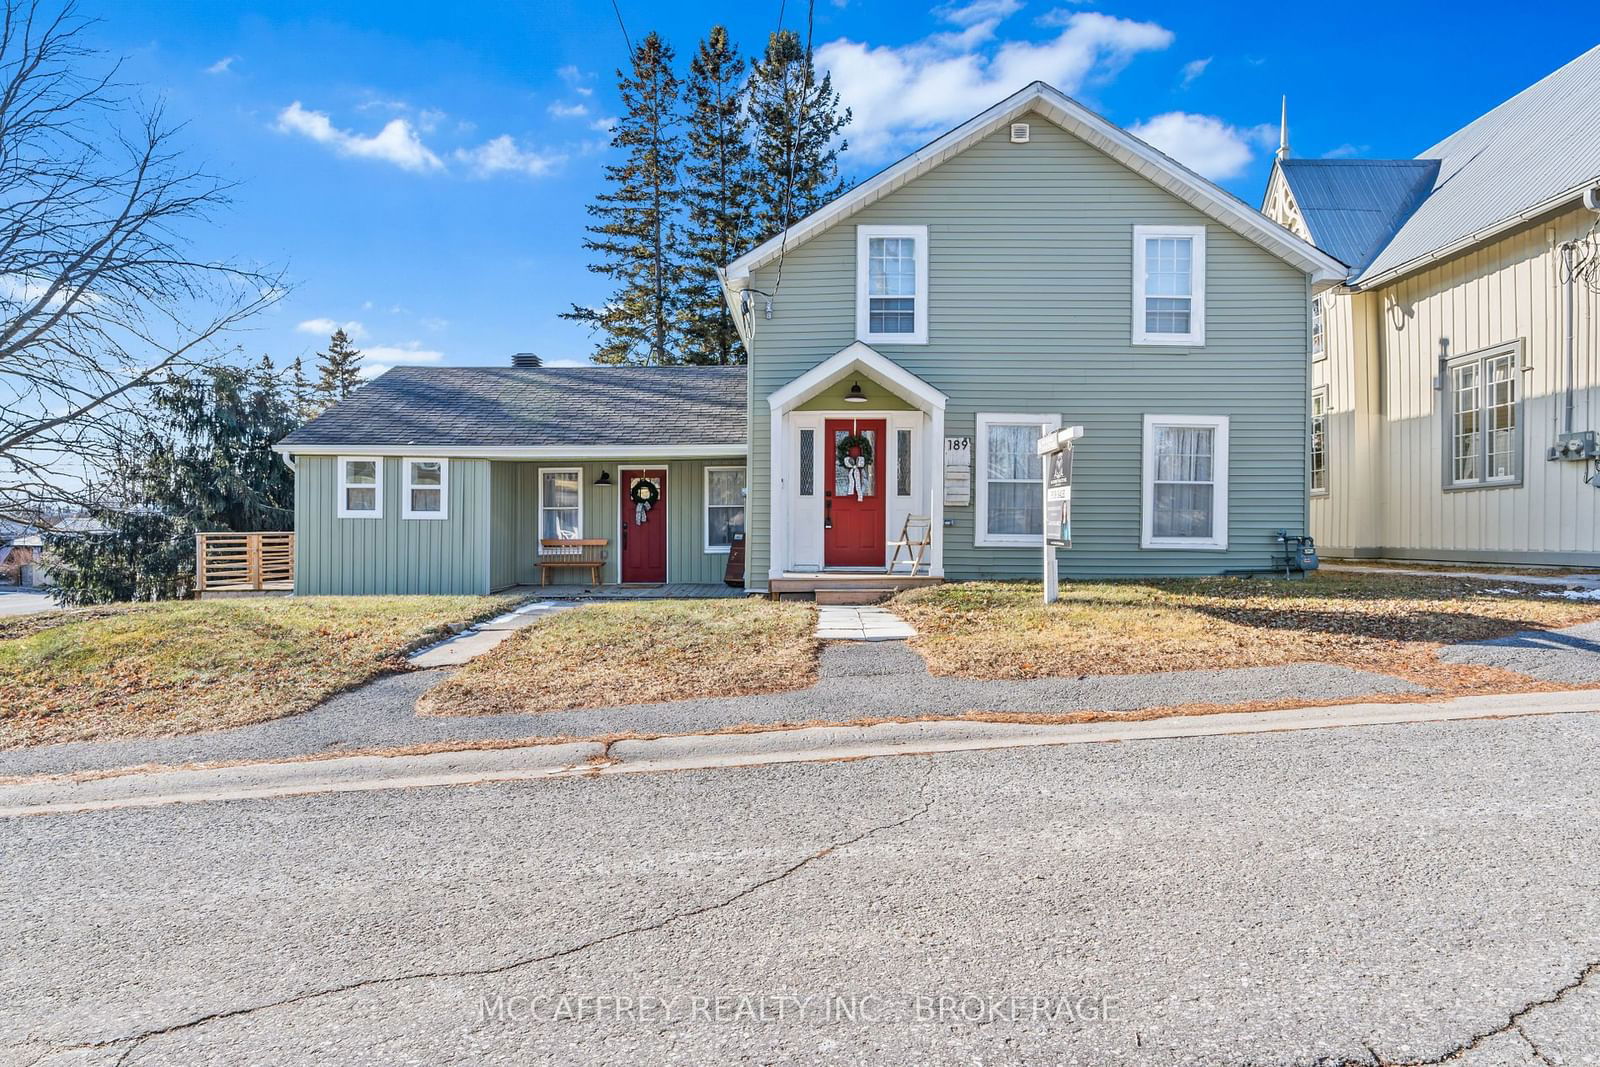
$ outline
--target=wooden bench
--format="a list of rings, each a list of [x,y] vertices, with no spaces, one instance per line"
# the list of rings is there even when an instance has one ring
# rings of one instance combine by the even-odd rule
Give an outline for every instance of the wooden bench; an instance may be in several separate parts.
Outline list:
[[[545,538],[540,541],[540,550],[537,561],[540,568],[541,585],[547,585],[550,568],[578,568],[590,570],[590,585],[601,585],[601,570],[607,559],[606,550],[608,539],[563,539]]]

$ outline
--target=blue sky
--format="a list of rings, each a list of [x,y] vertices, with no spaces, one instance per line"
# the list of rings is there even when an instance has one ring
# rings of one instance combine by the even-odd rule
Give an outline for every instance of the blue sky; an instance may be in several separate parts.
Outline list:
[[[93,33],[149,99],[163,98],[195,157],[240,183],[231,208],[197,238],[204,252],[283,265],[294,283],[293,292],[243,340],[252,355],[267,351],[280,363],[316,352],[334,323],[348,324],[374,363],[503,364],[514,351],[536,351],[553,363],[585,362],[593,344],[584,329],[556,317],[572,303],[597,303],[607,292],[604,279],[585,271],[584,211],[608,158],[606,120],[616,114],[615,68],[626,59],[621,30],[606,0],[539,0],[535,3],[332,2],[124,3],[88,0],[83,11],[103,20]],[[1251,203],[1259,202],[1276,142],[1279,94],[1287,94],[1295,155],[1412,156],[1600,40],[1600,17],[1591,5],[1521,5],[1512,18],[1504,4],[1340,8],[1307,4],[1081,3],[972,0],[935,6],[880,0],[817,0],[813,40],[857,117],[844,158],[851,176],[864,176],[1034,78],[1043,78],[1178,156]],[[722,21],[745,52],[755,52],[778,22],[780,1],[732,4],[619,2],[630,35],[658,29],[685,59],[710,25]],[[804,0],[786,0],[786,23],[804,33]]]

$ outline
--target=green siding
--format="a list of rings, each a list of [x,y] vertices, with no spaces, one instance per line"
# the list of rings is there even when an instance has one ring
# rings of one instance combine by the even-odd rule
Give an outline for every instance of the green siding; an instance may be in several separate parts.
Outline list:
[[[333,457],[299,456],[296,461],[296,592],[301,595],[339,594],[484,593],[490,589],[489,462],[481,460],[450,460],[447,520],[401,519],[401,461],[397,458],[384,459],[383,516],[378,519],[338,518],[336,461]]]
[[[517,524],[520,513],[520,486],[516,464],[503,462],[490,462],[490,553],[491,589],[500,590],[516,584],[518,549]]]
[[[979,412],[1055,413],[1087,430],[1075,463],[1074,546],[1059,553],[1064,576],[1203,574],[1265,565],[1274,551],[1274,530],[1305,530],[1308,333],[1308,281],[1305,275],[1035,114],[1030,144],[1012,145],[1004,129],[787,254],[773,320],[757,319],[751,363],[750,540],[752,585],[764,586],[768,567],[770,504],[769,394],[854,341],[856,224],[926,224],[929,228],[929,345],[875,344],[874,348],[949,395],[945,434],[971,435]],[[1230,548],[1225,552],[1140,549],[1140,440],[1145,413],[1230,416]],[[1132,228],[1137,224],[1200,224],[1207,231],[1207,344],[1196,349],[1132,346]],[[950,578],[1038,577],[1038,548],[975,548],[973,507],[946,508],[945,569]],[[775,268],[756,272],[755,287],[773,290]]]
[[[805,411],[833,411],[848,410],[856,406],[847,402],[846,398],[853,383],[859,382],[863,391],[868,397],[868,402],[859,406],[873,411],[894,410],[915,410],[915,405],[902,399],[888,388],[866,374],[848,377],[798,406],[796,410]]]

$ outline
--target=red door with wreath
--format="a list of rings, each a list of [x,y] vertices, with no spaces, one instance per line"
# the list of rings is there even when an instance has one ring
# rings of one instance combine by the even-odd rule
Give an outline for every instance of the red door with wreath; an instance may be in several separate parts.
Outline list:
[[[840,567],[882,567],[885,561],[885,501],[882,483],[885,420],[829,419],[824,426],[833,473],[825,488],[824,566]]]
[[[667,575],[667,549],[666,470],[641,469],[621,471],[621,581],[625,583],[665,583]]]

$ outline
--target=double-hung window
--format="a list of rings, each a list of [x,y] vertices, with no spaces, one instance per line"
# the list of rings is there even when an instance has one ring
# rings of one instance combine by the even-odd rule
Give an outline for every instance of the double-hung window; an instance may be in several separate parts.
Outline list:
[[[1147,548],[1226,549],[1228,541],[1228,417],[1145,415],[1144,425],[1141,547]]]
[[[1519,373],[1521,345],[1517,342],[1449,360],[1443,377],[1446,420],[1445,465],[1444,480],[1447,488],[1474,488],[1518,483],[1522,478],[1523,450]]]
[[[746,468],[740,467],[707,467],[705,471],[705,552],[727,552],[737,536],[745,532],[745,506]]]
[[[1205,228],[1201,226],[1134,226],[1134,255],[1133,344],[1145,345],[1203,346],[1205,342]]]
[[[1059,414],[978,414],[976,422],[976,516],[975,545],[982,546],[1040,546],[1043,533],[1043,464],[1036,447],[1043,434],[1060,428]]]
[[[1325,358],[1326,332],[1323,302],[1320,298],[1313,298],[1311,305],[1311,349],[1313,361]]]
[[[402,461],[403,475],[402,517],[408,519],[447,519],[448,461],[442,458],[407,458]]]
[[[926,226],[864,226],[857,226],[857,335],[859,340],[871,343],[925,344],[928,336],[928,239]]]
[[[379,457],[343,456],[337,458],[338,474],[338,488],[337,515],[341,518],[381,518],[383,494],[383,460]]]
[[[1328,490],[1327,445],[1326,431],[1327,425],[1327,388],[1313,390],[1311,402],[1310,435],[1310,491],[1314,494],[1326,494]]]
[[[542,468],[539,472],[539,489],[538,498],[540,539],[576,540],[582,537],[582,471],[578,468]],[[576,548],[569,550],[560,548],[560,552],[577,552]]]

